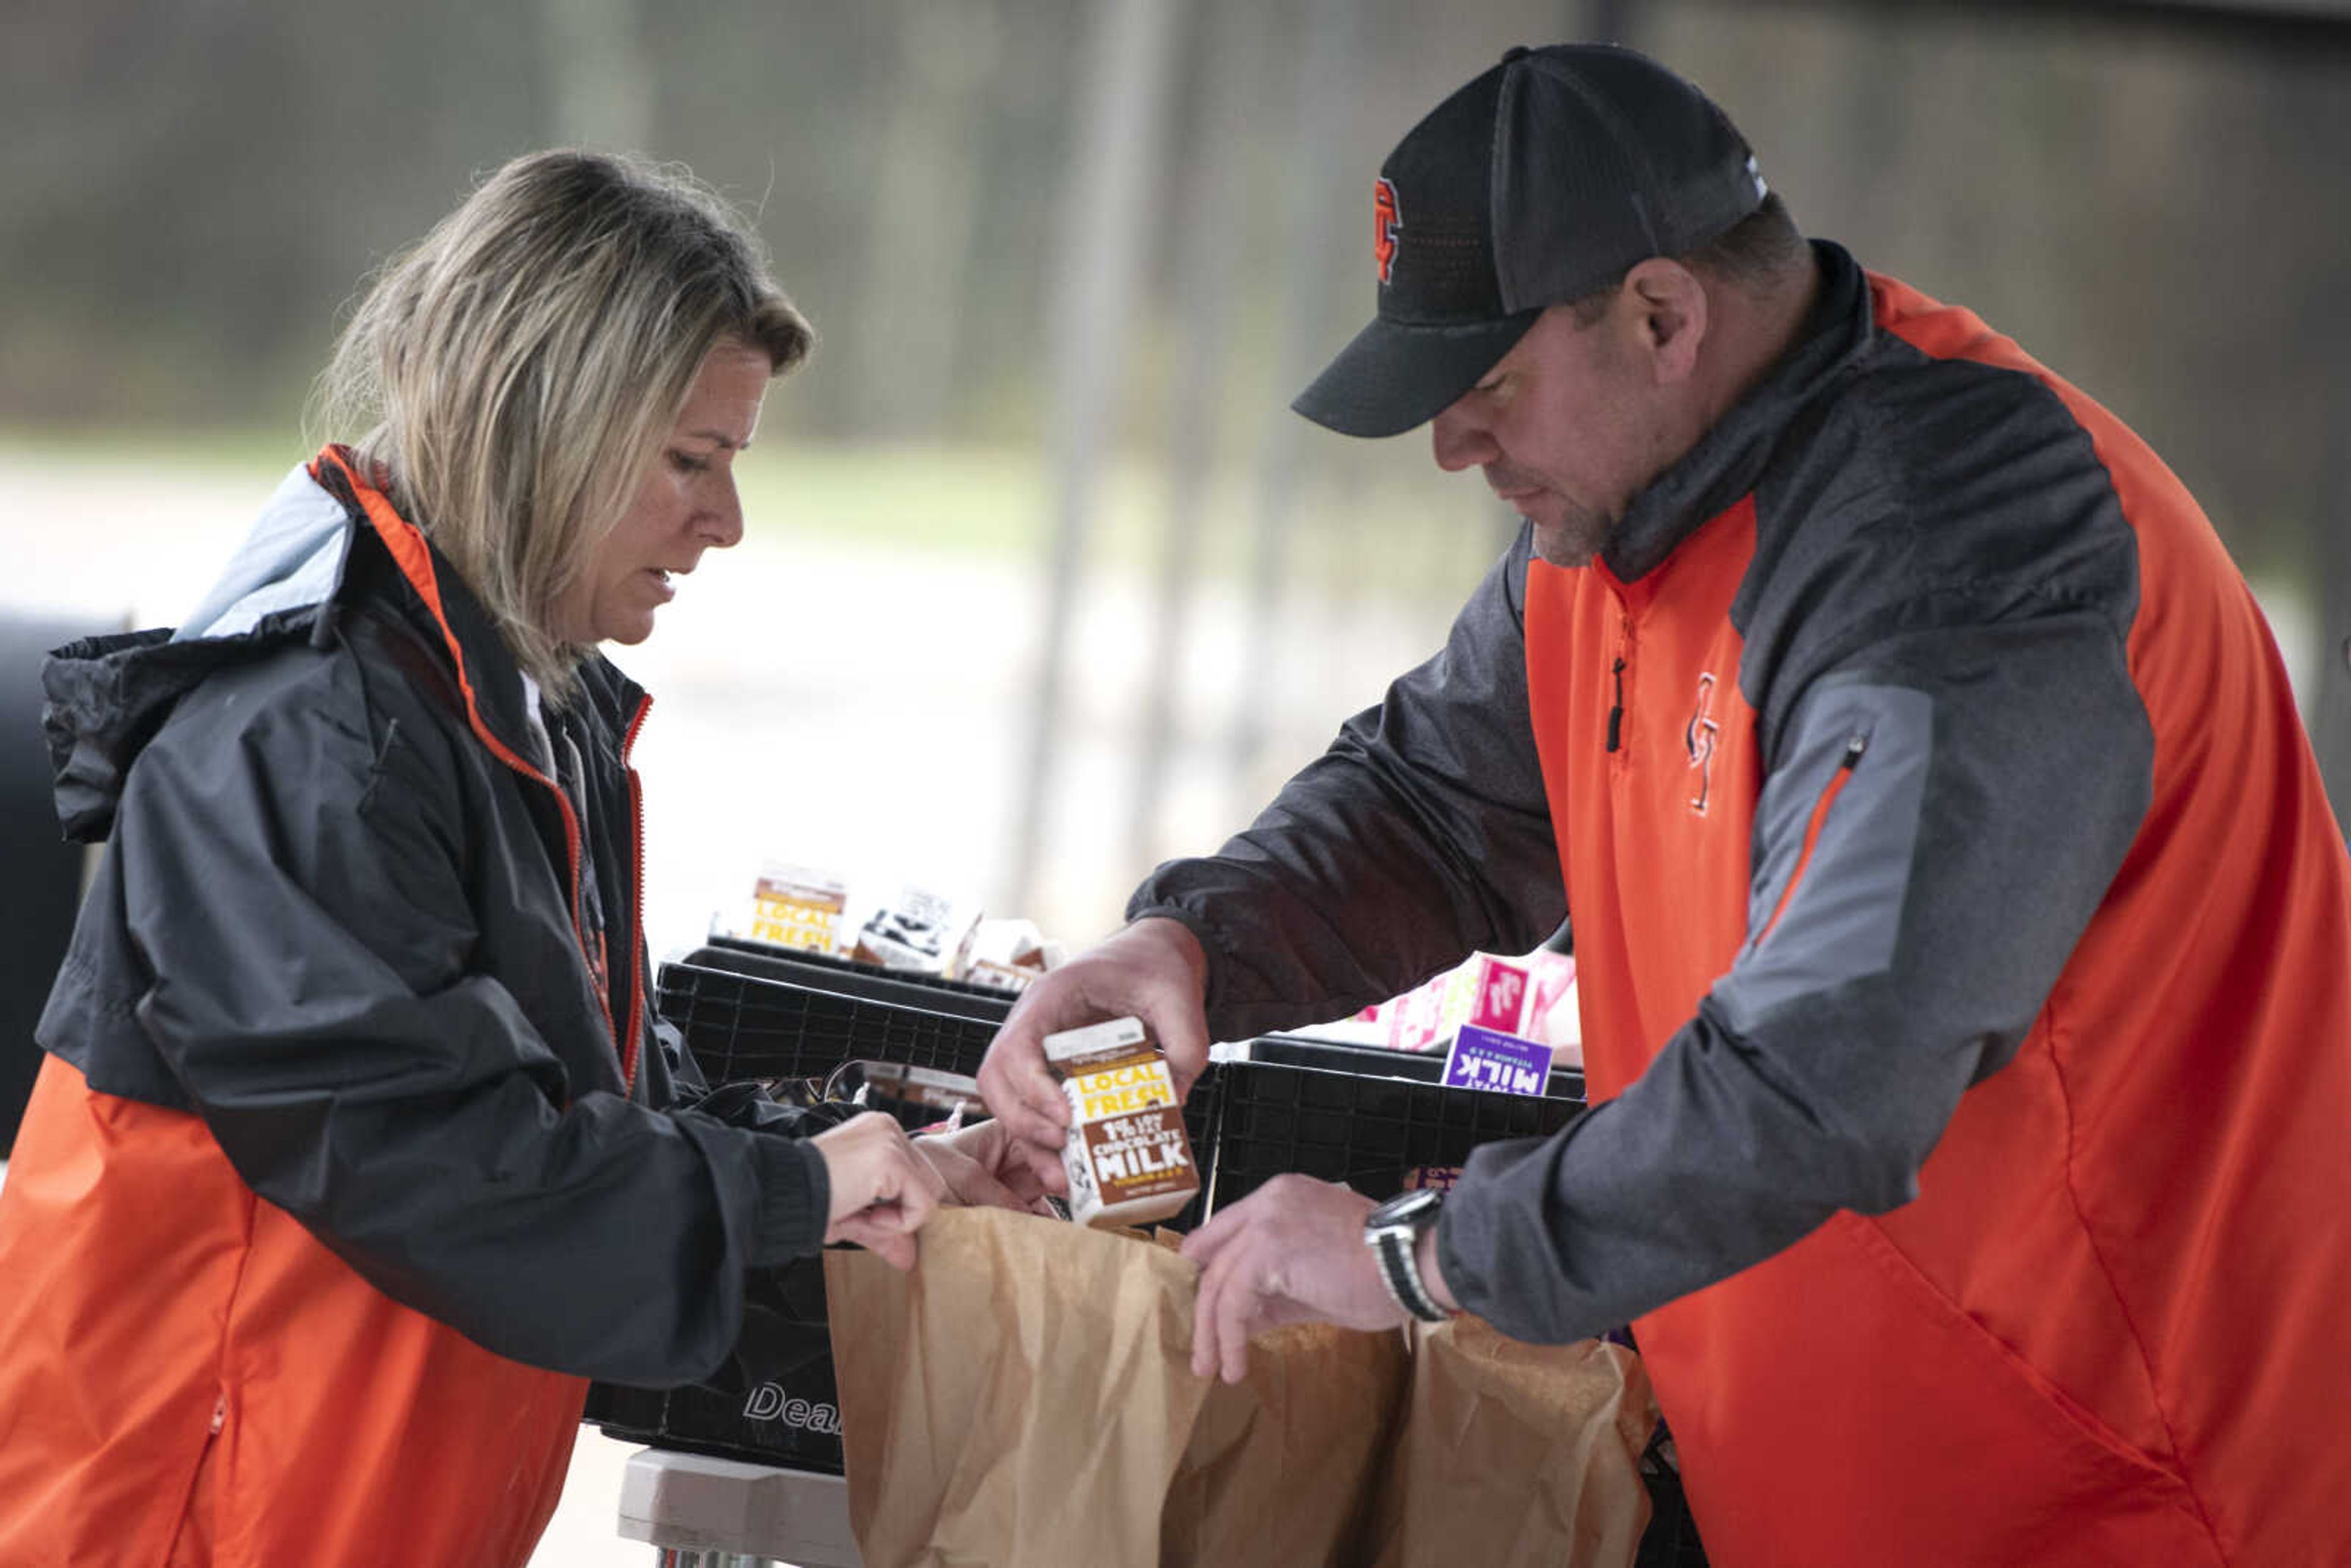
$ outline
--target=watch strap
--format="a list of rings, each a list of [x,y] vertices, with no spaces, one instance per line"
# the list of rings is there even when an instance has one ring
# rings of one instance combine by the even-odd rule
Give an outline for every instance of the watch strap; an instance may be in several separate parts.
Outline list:
[[[1393,1299],[1410,1315],[1426,1322],[1443,1322],[1451,1316],[1430,1295],[1419,1270],[1416,1253],[1420,1229],[1409,1223],[1374,1230],[1368,1238],[1384,1282]]]

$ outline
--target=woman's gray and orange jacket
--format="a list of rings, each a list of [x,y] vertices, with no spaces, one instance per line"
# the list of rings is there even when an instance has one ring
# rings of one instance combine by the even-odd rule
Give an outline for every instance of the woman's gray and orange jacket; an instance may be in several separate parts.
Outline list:
[[[714,1101],[686,1110],[652,1006],[640,928],[637,779],[626,758],[648,701],[601,659],[582,668],[583,695],[548,722],[584,759],[573,789],[539,762],[518,670],[450,564],[332,449],[281,488],[235,568],[246,612],[224,634],[176,640],[149,632],[67,650],[47,671],[61,814],[74,835],[110,842],[40,1028],[45,1063],[0,1205],[0,1563],[521,1563],[560,1489],[588,1376],[660,1385],[706,1375],[736,1343],[745,1268],[814,1249],[828,1202],[822,1162],[805,1144],[733,1124]]]
[[[1186,920],[1211,953],[1210,1023],[1218,1039],[1339,1014],[1399,990],[1472,949],[1526,951],[1573,911],[1593,1110],[1557,1137],[1481,1150],[1449,1200],[1438,1236],[1445,1276],[1467,1306],[1525,1339],[1573,1338],[1635,1320],[1714,1562],[1767,1564],[2292,1564],[2346,1560],[2351,1463],[2351,869],[2271,639],[2247,588],[2184,487],[2124,425],[1981,324],[1820,246],[1824,293],[1803,343],[1633,507],[1596,564],[1570,571],[1529,559],[1526,537],[1479,588],[1437,658],[1401,679],[1217,857],[1163,866],[1129,908]]]

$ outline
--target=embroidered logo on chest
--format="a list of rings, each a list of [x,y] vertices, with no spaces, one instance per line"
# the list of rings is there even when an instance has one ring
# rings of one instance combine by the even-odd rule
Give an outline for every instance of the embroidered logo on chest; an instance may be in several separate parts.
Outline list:
[[[1716,676],[1710,672],[1699,674],[1695,706],[1684,734],[1689,768],[1696,773],[1695,790],[1688,801],[1691,811],[1702,816],[1708,812],[1710,797],[1712,770],[1720,725],[1712,716]]]

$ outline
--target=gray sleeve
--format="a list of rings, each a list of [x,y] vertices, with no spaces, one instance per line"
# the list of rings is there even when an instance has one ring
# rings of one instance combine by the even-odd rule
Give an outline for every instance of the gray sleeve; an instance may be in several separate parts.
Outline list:
[[[1737,1271],[1799,1240],[1841,1208],[1880,1213],[1915,1197],[1917,1176],[1969,1086],[2001,1068],[2015,1052],[2126,855],[2150,800],[2153,737],[2110,616],[2059,605],[2043,616],[1886,635],[1807,684],[1773,749],[1754,828],[1748,939],[1732,966],[1639,1080],[1552,1138],[1481,1148],[1446,1208],[1438,1242],[1447,1281],[1462,1302],[1515,1337],[1556,1342],[1597,1333]]]
[[[1339,1016],[1396,995],[1477,949],[1525,952],[1558,929],[1566,904],[1527,706],[1522,597],[1529,544],[1526,530],[1474,591],[1438,654],[1392,684],[1382,704],[1349,719],[1327,752],[1291,779],[1256,821],[1212,856],[1161,865],[1133,895],[1128,917],[1173,916],[1198,935],[1209,956],[1208,1023],[1215,1038],[1232,1039]]]

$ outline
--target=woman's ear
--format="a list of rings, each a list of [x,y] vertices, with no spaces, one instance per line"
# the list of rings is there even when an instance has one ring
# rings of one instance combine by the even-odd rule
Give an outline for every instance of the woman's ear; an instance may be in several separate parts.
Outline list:
[[[1639,346],[1651,359],[1656,384],[1671,385],[1687,382],[1694,373],[1708,325],[1708,301],[1703,284],[1692,270],[1667,257],[1653,257],[1638,264],[1626,274],[1624,286],[1633,298]]]

